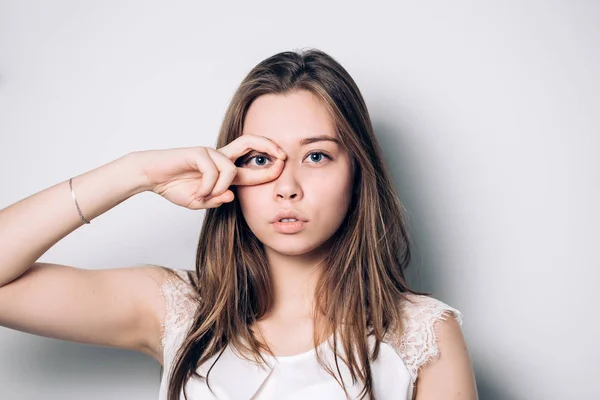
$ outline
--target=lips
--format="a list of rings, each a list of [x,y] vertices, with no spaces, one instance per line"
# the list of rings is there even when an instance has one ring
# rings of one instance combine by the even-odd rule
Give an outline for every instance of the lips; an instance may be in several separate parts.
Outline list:
[[[271,221],[271,223],[279,222],[282,219],[296,219],[297,221],[304,222],[308,222],[308,220],[300,213],[295,210],[280,210]]]

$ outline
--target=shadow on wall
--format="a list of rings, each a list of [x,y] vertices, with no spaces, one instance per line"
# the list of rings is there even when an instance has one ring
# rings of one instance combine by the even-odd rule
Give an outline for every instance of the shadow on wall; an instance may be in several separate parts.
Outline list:
[[[475,368],[479,399],[482,400],[526,400],[507,393],[507,387],[501,387],[501,382],[494,382],[494,374],[484,368]]]
[[[434,239],[440,235],[427,229],[432,226],[439,226],[444,222],[432,220],[431,212],[424,207],[432,202],[426,200],[427,192],[421,179],[424,174],[438,174],[433,168],[422,169],[424,162],[421,158],[430,159],[434,157],[425,153],[428,149],[421,147],[417,153],[409,138],[419,136],[416,127],[404,126],[400,123],[378,119],[373,121],[375,132],[401,201],[406,209],[405,213],[407,226],[412,241],[411,254],[411,261],[406,271],[409,284],[413,289],[434,293],[434,297],[444,292],[445,287],[442,275],[444,268],[444,260],[438,257],[439,253],[434,250],[438,247]]]
[[[441,236],[437,233],[431,231],[432,227],[439,226],[445,222],[432,220],[431,214],[425,205],[432,203],[431,199],[422,198],[427,193],[420,178],[424,174],[437,174],[442,173],[434,168],[423,168],[423,161],[418,158],[434,159],[433,155],[427,154],[427,148],[421,147],[416,151],[410,140],[411,137],[419,137],[418,127],[404,125],[398,121],[388,121],[380,119],[373,119],[373,123],[375,132],[401,201],[406,208],[407,228],[414,244],[411,248],[411,261],[406,272],[406,277],[410,287],[417,290],[432,293],[435,298],[442,297],[447,288],[444,277],[445,269],[445,260],[440,256],[441,252],[434,250],[442,247],[434,242]],[[477,349],[469,347],[474,367],[480,400],[519,400],[508,394],[506,388],[501,387],[499,382],[495,382],[494,368],[479,361],[477,357]],[[438,179],[429,179],[434,182]]]
[[[62,396],[78,393],[90,391],[90,398],[100,394],[106,396],[111,393],[115,395],[135,392],[137,398],[157,397],[160,380],[160,365],[150,357],[137,352],[50,339],[18,332],[13,333],[8,340],[3,340],[2,349],[3,395],[9,394],[8,399],[25,399],[21,394],[26,391],[31,394],[32,389],[42,391],[43,398],[67,398]],[[14,344],[8,343],[14,340]]]

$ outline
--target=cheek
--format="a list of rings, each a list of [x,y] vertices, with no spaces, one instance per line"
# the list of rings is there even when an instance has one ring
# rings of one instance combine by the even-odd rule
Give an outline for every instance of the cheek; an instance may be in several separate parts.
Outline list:
[[[256,210],[260,209],[261,201],[259,200],[264,189],[262,191],[260,188],[261,185],[257,185],[253,186],[238,186],[236,189],[236,195],[243,213],[246,218],[249,216],[256,214]]]
[[[327,209],[326,213],[335,212],[336,214],[344,211],[351,198],[352,192],[352,183],[350,175],[345,171],[341,171],[340,173],[327,175],[314,182],[313,192],[317,195],[319,200],[318,203],[325,209]]]
[[[321,183],[323,188],[326,188],[327,192],[330,192],[331,195],[340,196],[344,196],[348,194],[352,189],[352,173],[350,165],[347,165],[343,167],[341,166],[334,171],[329,172],[321,177],[323,181]]]

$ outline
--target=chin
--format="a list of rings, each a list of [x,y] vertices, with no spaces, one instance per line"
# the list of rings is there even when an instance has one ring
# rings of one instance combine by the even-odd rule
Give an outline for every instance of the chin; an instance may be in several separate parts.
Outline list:
[[[269,240],[261,241],[264,245],[273,251],[283,255],[296,256],[304,255],[313,252],[318,249],[323,245],[324,241],[315,242],[314,240],[308,240],[305,238],[300,238],[294,235],[290,235],[286,237],[272,238],[271,236]]]

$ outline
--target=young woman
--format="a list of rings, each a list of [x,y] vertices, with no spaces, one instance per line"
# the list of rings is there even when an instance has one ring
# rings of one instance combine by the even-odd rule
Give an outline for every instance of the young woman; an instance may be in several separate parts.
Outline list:
[[[317,50],[278,53],[257,65],[241,83],[225,115],[216,148],[198,147],[134,152],[28,197],[0,211],[0,325],[30,333],[72,341],[137,350],[155,358],[163,366],[160,399],[252,399],[477,399],[470,357],[460,328],[461,312],[428,295],[410,290],[403,273],[410,259],[409,240],[400,203],[380,151],[363,98],[348,72],[327,54]],[[153,192],[178,205],[206,212],[198,245],[195,271],[173,270],[157,266],[93,270],[36,262],[48,249],[66,235],[143,190]]]

